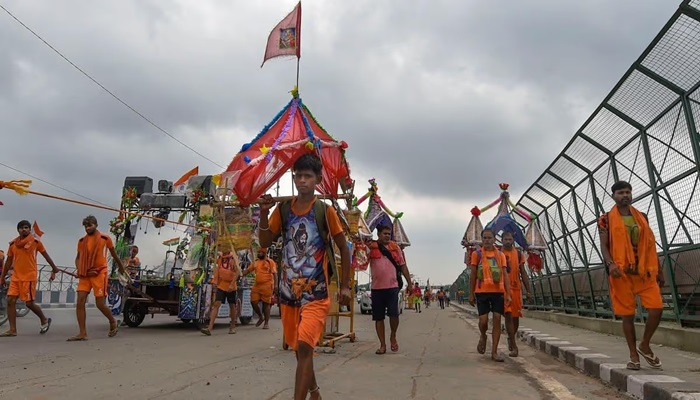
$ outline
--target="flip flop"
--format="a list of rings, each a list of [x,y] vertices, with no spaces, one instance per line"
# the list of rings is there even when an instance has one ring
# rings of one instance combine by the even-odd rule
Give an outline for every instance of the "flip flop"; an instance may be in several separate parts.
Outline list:
[[[381,355],[382,355],[386,353],[386,348],[380,348],[374,352],[376,353],[374,354]]]
[[[399,346],[396,340],[395,340],[391,342],[391,351],[394,352],[398,352],[399,350]]]
[[[230,327],[229,332],[227,333],[232,334],[236,334],[237,331],[236,330],[235,325],[234,327]]]
[[[207,328],[203,328],[199,331],[203,334],[207,336],[211,336],[211,331]]]
[[[113,337],[117,335],[119,328],[119,322],[116,322],[115,327],[108,332],[108,337]],[[110,327],[111,329],[111,326]]]
[[[48,332],[50,328],[52,320],[51,318],[47,318],[47,323],[43,325],[41,325],[40,330],[40,334],[44,334]]]
[[[655,356],[653,352],[650,354],[646,354],[638,347],[637,346],[637,351],[645,360],[650,366],[651,368],[656,369],[661,369],[662,364],[657,356]]]
[[[641,368],[640,362],[629,361],[626,366],[626,369],[631,370],[640,370]]]
[[[503,362],[505,361],[503,357],[500,356],[500,354],[493,355],[492,353],[491,358],[492,360],[496,362]]]
[[[509,357],[518,357],[519,354],[519,350],[516,348],[515,348],[511,350],[509,354]]]
[[[74,336],[67,339],[68,342],[83,341],[87,341],[88,339],[87,337],[75,336]]]
[[[487,337],[484,335],[482,335],[479,340],[479,342],[477,346],[477,352],[480,354],[484,354],[486,349],[486,347]]]
[[[262,329],[270,329],[269,326],[270,325],[264,325]]]
[[[8,331],[5,332],[0,334],[0,337],[15,337],[17,336],[16,333],[12,333]]]

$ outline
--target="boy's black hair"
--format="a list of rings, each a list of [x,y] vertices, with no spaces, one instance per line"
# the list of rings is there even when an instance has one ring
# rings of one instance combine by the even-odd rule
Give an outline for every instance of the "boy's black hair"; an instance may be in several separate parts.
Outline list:
[[[392,227],[388,225],[381,225],[381,224],[376,227],[376,229],[377,233],[381,233],[384,230],[390,230],[391,232]]]
[[[24,227],[27,227],[31,228],[31,225],[29,221],[27,220],[21,220],[17,225],[17,230],[18,230]]]
[[[296,172],[304,170],[307,171],[311,171],[317,176],[321,176],[323,165],[319,157],[314,154],[304,154],[297,159],[293,165],[293,172]]]
[[[501,233],[501,238],[504,238],[506,236],[512,236],[510,237],[514,238],[514,236],[513,232],[509,231],[503,231],[502,235]]]
[[[617,191],[620,190],[627,189],[632,190],[632,187],[630,183],[625,181],[619,181],[612,185],[611,190],[613,194]]]

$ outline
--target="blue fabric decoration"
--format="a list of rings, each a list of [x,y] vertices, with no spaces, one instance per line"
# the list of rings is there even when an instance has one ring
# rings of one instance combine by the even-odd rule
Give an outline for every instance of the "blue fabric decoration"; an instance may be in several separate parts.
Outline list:
[[[246,155],[245,157],[244,155],[244,159],[243,157],[245,163],[248,164],[252,161],[251,160],[250,157]]]
[[[501,231],[507,231],[512,233],[514,237],[515,242],[523,248],[527,248],[528,244],[526,239],[522,231],[516,221],[509,215],[502,215],[497,218],[486,225],[485,229],[491,229],[497,233]]]
[[[295,99],[292,99],[272,120],[269,124],[265,125],[258,135],[250,142],[243,145],[240,152],[243,152],[247,150],[258,140],[280,119],[291,105]]]
[[[304,124],[307,135],[309,138],[309,140],[313,141],[314,137],[314,135],[306,115],[303,111],[301,113],[303,122]],[[303,105],[300,98],[299,101],[299,105],[303,107]]]

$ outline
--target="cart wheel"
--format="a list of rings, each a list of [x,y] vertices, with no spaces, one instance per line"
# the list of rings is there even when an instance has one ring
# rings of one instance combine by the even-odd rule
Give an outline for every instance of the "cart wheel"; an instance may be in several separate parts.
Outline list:
[[[123,314],[124,316],[124,322],[128,326],[133,328],[138,327],[142,323],[145,318],[146,314],[145,309],[141,309],[137,303],[133,302],[127,301],[124,306]]]
[[[240,316],[239,319],[242,325],[247,325],[251,322],[252,318],[253,317],[244,317]]]
[[[352,343],[356,342],[356,337],[354,333],[350,335],[349,340]]]

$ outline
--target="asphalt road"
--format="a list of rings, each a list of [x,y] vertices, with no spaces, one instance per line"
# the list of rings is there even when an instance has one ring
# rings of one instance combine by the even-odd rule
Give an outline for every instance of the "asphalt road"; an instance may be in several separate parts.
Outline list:
[[[69,343],[64,340],[77,332],[73,309],[52,309],[45,312],[53,319],[52,329],[45,335],[38,335],[38,319],[31,314],[19,320],[19,337],[0,339],[0,398],[19,399],[291,399],[295,364],[294,353],[281,350],[281,327],[279,318],[272,318],[270,330],[261,330],[251,325],[239,327],[237,335],[229,335],[225,321],[218,324],[211,337],[205,337],[192,327],[165,316],[150,317],[138,328],[122,327],[115,338],[107,338],[108,324],[95,308],[88,311],[89,341]],[[454,310],[432,307],[419,314],[405,309],[399,330],[400,353],[379,356],[374,353],[378,346],[371,317],[357,313],[355,320],[358,342],[340,341],[333,353],[319,352],[315,360],[318,381],[325,399],[472,399],[589,399],[596,400],[625,398],[615,391],[557,361],[521,345],[521,358],[498,364],[476,352],[477,334],[474,320]]]

